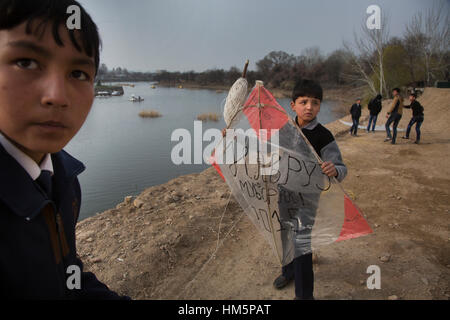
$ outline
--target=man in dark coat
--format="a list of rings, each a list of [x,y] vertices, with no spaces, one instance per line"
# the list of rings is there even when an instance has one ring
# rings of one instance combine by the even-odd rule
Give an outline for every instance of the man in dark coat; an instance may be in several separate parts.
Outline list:
[[[379,94],[369,102],[368,107],[370,113],[367,131],[369,134],[371,125],[372,125],[372,130],[370,130],[374,133],[378,115],[381,111],[382,107],[382,103],[381,102],[382,98],[381,94]]]
[[[424,120],[424,112],[423,114],[424,109],[422,105],[416,100],[416,96],[417,97],[415,93],[411,93],[409,97],[410,103],[410,105],[405,105],[404,108],[412,109],[412,117],[409,123],[407,128],[406,135],[401,138],[405,139],[409,139],[410,132],[413,125],[416,124],[416,139],[415,144],[419,144],[421,136],[421,133],[420,128]]]
[[[360,104],[361,100],[359,97],[357,100],[356,98],[356,103],[352,105],[350,112],[352,117],[352,122],[353,122],[352,126],[350,130],[350,134],[354,136],[357,136],[357,130],[359,125],[359,121],[361,114],[361,106]]]

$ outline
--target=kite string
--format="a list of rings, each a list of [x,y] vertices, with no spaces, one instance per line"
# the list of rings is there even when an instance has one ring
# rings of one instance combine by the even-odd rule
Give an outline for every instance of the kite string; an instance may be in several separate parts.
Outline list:
[[[214,251],[209,258],[203,265],[193,278],[184,286],[183,290],[179,293],[177,298],[180,298],[185,292],[191,284],[195,282],[198,276],[215,256],[217,251],[222,245],[236,225],[242,218],[245,212],[241,212],[240,218],[235,221],[230,229],[224,237],[221,243],[219,243],[220,241],[220,229],[223,218],[226,211],[230,202],[231,195],[230,191],[225,209],[224,210],[221,219],[219,223],[218,237],[215,250]]]
[[[231,195],[231,191],[228,197],[227,204],[224,211],[223,212],[221,218],[219,222],[219,225],[217,235],[217,239],[216,248],[212,254],[213,257],[215,257],[216,251],[217,253],[219,247],[220,233],[221,226],[223,219],[225,213],[228,207],[228,205],[230,201]]]

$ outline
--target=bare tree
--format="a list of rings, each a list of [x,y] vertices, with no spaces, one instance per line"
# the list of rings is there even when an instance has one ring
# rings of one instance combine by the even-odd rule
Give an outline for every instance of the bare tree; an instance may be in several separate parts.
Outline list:
[[[369,87],[373,94],[382,93],[383,95],[387,92],[386,83],[384,78],[383,59],[383,53],[385,46],[389,39],[389,19],[388,14],[384,13],[381,15],[380,28],[369,29],[364,19],[361,25],[361,36],[354,32],[354,46],[347,42],[345,40],[343,46],[348,53],[352,63],[355,73],[359,76],[346,75],[348,78],[366,83]]]
[[[332,82],[335,84],[340,85],[342,82],[342,74],[346,65],[346,57],[347,53],[343,50],[339,49],[334,51],[328,56],[324,62],[324,66],[323,66],[327,73],[328,77],[328,81]]]
[[[312,46],[314,47],[309,47],[304,49],[299,57],[306,66],[306,67],[311,68],[315,65],[323,62],[323,56],[318,46]]]
[[[444,1],[434,2],[433,7],[427,10],[424,14],[420,12],[413,16],[412,21],[406,26],[405,38],[414,39],[418,50],[422,58],[427,85],[431,85],[432,79],[436,79],[439,72],[445,72],[448,65],[445,61],[445,55],[448,53],[450,44],[450,20],[448,8]]]
[[[323,76],[324,72],[324,58],[319,47],[316,46],[306,48],[302,51],[301,55],[297,57],[297,64],[303,66],[303,76],[311,79],[318,80]]]
[[[418,43],[424,40],[420,39],[421,35],[413,35],[415,36],[405,34],[405,35],[402,41],[403,46],[406,52],[405,59],[405,63],[409,70],[411,79],[414,82],[418,81],[423,79],[419,62],[422,60],[422,55],[416,43]]]

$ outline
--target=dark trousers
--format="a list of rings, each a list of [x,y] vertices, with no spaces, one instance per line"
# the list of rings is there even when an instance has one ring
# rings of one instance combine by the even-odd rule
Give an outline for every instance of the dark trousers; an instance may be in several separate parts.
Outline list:
[[[368,128],[367,126],[367,131],[370,131],[370,127],[372,123],[372,131],[376,130],[375,129],[376,124],[378,115],[370,115],[369,119]]]
[[[353,124],[350,130],[351,135],[352,134],[355,134],[356,136],[357,132],[357,131],[359,123],[359,118],[353,118],[352,116],[352,120]]]
[[[420,139],[421,133],[420,128],[424,120],[424,117],[422,116],[415,116],[417,117],[412,117],[408,125],[406,133],[406,137],[410,138],[409,137],[412,126],[416,123],[416,141],[420,141]]]
[[[296,297],[303,299],[310,299],[313,297],[314,283],[314,276],[312,258],[312,253],[302,255],[296,258],[289,264],[283,267],[282,268],[282,274],[288,279],[295,279],[295,293]]]
[[[403,116],[397,113],[391,113],[391,114],[387,121],[385,125],[387,136],[387,137],[392,139],[391,143],[395,144],[397,133],[397,127],[402,117]],[[390,128],[390,124],[393,123],[393,135],[391,136]]]

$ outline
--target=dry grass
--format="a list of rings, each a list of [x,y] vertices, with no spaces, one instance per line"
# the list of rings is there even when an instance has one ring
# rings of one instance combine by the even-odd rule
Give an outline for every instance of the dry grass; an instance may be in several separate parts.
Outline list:
[[[197,119],[201,121],[219,121],[219,115],[215,113],[205,113],[197,116]]]
[[[163,116],[158,112],[153,110],[144,110],[139,113],[139,114],[140,117],[147,118],[147,117],[154,118]]]

